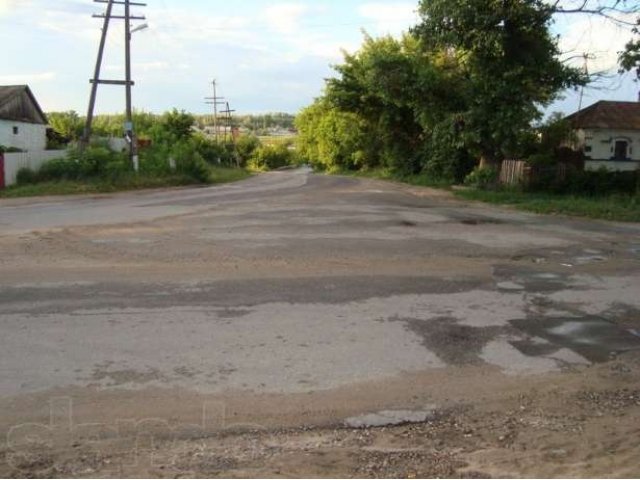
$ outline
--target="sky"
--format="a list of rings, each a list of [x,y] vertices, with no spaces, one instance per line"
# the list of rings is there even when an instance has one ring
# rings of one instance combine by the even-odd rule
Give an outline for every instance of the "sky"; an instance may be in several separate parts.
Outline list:
[[[133,7],[132,13],[146,15],[149,28],[133,34],[132,50],[135,108],[159,113],[174,108],[201,114],[210,112],[211,106],[205,104],[205,97],[212,95],[212,79],[218,80],[218,93],[229,101],[232,108],[241,113],[296,112],[322,93],[324,79],[332,75],[331,66],[341,62],[343,50],[354,53],[362,42],[363,30],[374,36],[388,34],[399,35],[417,22],[417,0],[318,0],[314,1],[220,0],[146,0],[147,7]],[[102,22],[91,15],[104,12],[105,5],[88,0],[0,0],[0,43],[3,47],[0,75],[0,85],[29,84],[45,112],[75,110],[84,115],[86,110]],[[567,57],[589,54],[588,70],[606,72],[611,76],[584,91],[583,107],[601,99],[636,101],[640,85],[633,83],[633,74],[617,75],[616,54],[632,36],[629,31],[599,20],[573,16],[557,20],[553,28]],[[102,75],[104,79],[124,79],[124,37],[122,21],[114,20],[110,28]],[[97,113],[113,113],[124,110],[124,91],[121,87],[101,86],[98,94]],[[569,113],[578,109],[579,92],[567,92],[564,99],[551,106],[548,110]],[[583,59],[573,60],[581,67]],[[114,7],[114,14],[123,8]]]

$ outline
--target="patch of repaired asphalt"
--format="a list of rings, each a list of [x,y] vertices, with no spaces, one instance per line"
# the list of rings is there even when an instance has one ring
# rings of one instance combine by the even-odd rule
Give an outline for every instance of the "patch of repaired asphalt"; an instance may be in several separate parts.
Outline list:
[[[327,277],[284,279],[234,280],[185,284],[138,284],[134,285],[118,284],[93,284],[30,286],[0,288],[0,303],[3,307],[3,313],[27,313],[32,314],[59,313],[72,313],[79,310],[88,311],[93,310],[135,308],[166,308],[188,306],[205,306],[226,308],[232,316],[236,310],[268,303],[292,303],[336,304],[365,300],[370,298],[417,294],[453,294],[484,288],[484,282],[477,280],[449,279],[426,277],[367,276],[363,277]]]
[[[423,345],[435,354],[448,365],[475,365],[484,363],[480,357],[485,345],[497,337],[513,332],[511,328],[498,326],[480,327],[474,327],[457,323],[456,319],[448,318],[432,318],[430,319],[396,319],[406,324],[408,328],[420,337]]]

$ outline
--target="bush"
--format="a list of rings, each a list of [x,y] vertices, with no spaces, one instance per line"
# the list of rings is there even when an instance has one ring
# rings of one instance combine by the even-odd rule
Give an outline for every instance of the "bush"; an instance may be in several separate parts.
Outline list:
[[[38,180],[38,176],[36,172],[30,168],[24,167],[18,170],[16,177],[16,181],[18,185],[22,185],[35,184]]]
[[[83,152],[77,149],[70,150],[65,157],[48,161],[42,165],[38,171],[31,174],[24,172],[24,179],[30,183],[65,180],[73,180],[103,178],[113,179],[131,171],[128,158],[125,154],[115,153],[102,146],[89,147]]]
[[[197,149],[193,142],[184,141],[175,145],[171,152],[172,157],[176,160],[176,171],[202,183],[207,183],[210,179],[210,171],[207,163]]]
[[[0,153],[19,153],[23,152],[23,150],[15,147],[9,147],[2,145],[0,145]]]
[[[74,180],[79,178],[79,169],[76,160],[68,157],[66,158],[54,159],[43,164],[37,173],[38,177],[38,181],[67,180]]]
[[[200,135],[195,135],[190,141],[194,145],[196,150],[206,162],[212,165],[233,165],[235,161],[233,150],[223,143],[217,142]]]
[[[243,135],[237,140],[236,145],[236,150],[238,155],[240,167],[245,167],[252,157],[255,152],[261,145],[260,139],[254,135]]]
[[[591,196],[600,196],[612,194],[637,194],[640,183],[640,172],[636,171],[628,172],[612,172],[602,169],[597,171],[584,171],[576,172],[568,177],[563,193],[567,193]]]
[[[497,186],[499,175],[498,169],[494,167],[485,167],[483,168],[477,167],[466,177],[464,183],[469,186],[484,190],[494,188]]]
[[[280,144],[282,145],[263,145],[256,149],[249,162],[249,168],[256,170],[271,170],[294,164],[294,153],[286,145]]]

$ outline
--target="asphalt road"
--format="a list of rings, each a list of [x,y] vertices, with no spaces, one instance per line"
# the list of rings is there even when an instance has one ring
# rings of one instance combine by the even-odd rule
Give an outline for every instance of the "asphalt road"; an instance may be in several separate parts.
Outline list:
[[[370,180],[316,175],[305,169],[265,174],[228,186],[83,197],[0,201],[0,424],[6,429],[22,421],[45,421],[51,399],[67,398],[83,421],[108,422],[118,418],[194,419],[210,400],[235,412],[238,420],[262,424],[301,424],[338,421],[382,408],[419,408],[492,393],[496,386],[582,368],[640,347],[640,226],[533,215],[457,201],[447,193]]]

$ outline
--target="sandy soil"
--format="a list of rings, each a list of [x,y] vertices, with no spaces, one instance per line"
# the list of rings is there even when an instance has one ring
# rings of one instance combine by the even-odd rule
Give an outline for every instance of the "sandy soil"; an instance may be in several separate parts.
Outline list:
[[[198,425],[197,416],[169,421],[150,419],[136,423],[85,425],[78,423],[67,424],[65,409],[58,398],[58,421],[44,429],[29,425],[10,433],[10,447],[0,451],[2,477],[147,477],[170,478],[217,477],[246,478],[337,477],[406,478],[433,477],[492,478],[519,477],[637,478],[640,474],[640,387],[640,354],[626,354],[603,364],[558,374],[537,376],[524,381],[481,369],[461,369],[440,389],[433,389],[434,382],[443,381],[445,376],[414,377],[360,386],[356,391],[330,391],[304,398],[234,395],[206,399],[178,392],[157,392],[150,403],[159,402],[179,413],[185,404],[207,402],[232,408],[223,414],[218,410],[209,426]],[[425,421],[378,427],[352,427],[333,418],[373,407],[368,399],[376,390],[379,409],[398,395],[415,392],[398,419],[410,412],[425,413]],[[135,414],[132,403],[144,411],[138,395],[120,391],[120,413]],[[431,405],[426,405],[418,393],[432,386]],[[98,397],[86,393],[80,404],[94,402]],[[79,404],[78,419],[84,414]]]

